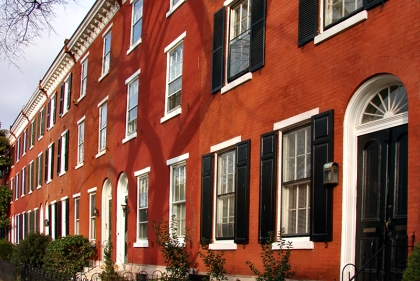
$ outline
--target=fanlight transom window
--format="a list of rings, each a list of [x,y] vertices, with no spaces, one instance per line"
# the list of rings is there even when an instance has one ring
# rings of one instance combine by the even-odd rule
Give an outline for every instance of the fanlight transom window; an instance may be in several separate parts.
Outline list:
[[[372,98],[367,105],[363,113],[362,121],[361,123],[363,124],[377,120],[382,119],[389,118],[399,114],[404,113],[408,111],[408,100],[406,90],[403,85],[392,85],[384,88],[375,93]]]

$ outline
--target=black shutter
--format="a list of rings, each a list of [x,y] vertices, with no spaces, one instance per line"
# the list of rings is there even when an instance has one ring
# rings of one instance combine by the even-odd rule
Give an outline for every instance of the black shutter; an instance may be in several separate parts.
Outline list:
[[[59,175],[61,172],[61,155],[62,141],[62,137],[59,137],[58,141],[57,154],[57,174]]]
[[[250,158],[250,140],[247,140],[237,144],[236,149],[236,179],[235,202],[235,233],[234,242],[237,244],[248,244],[249,240],[249,192]]]
[[[318,0],[299,0],[299,8],[298,31],[298,46],[301,46],[310,41],[317,35],[318,21]]]
[[[66,231],[65,235],[68,236],[69,234],[69,200],[68,197],[65,201],[65,213],[66,211],[65,216],[65,227]]]
[[[388,1],[386,0],[363,0],[364,8],[364,9],[368,10],[376,6],[381,4],[382,5],[383,5],[385,1]]]
[[[56,230],[55,231],[56,235],[55,237],[56,239],[60,237],[62,237],[62,202],[60,201],[56,203],[56,204],[55,225]]]
[[[311,117],[311,137],[312,135],[311,168],[312,183],[311,194],[311,241],[322,242],[332,241],[332,210],[333,188],[323,184],[323,168],[324,164],[333,161],[333,131],[334,127],[333,120],[333,110],[332,110]]]
[[[270,231],[275,231],[276,203],[276,174],[277,136],[277,132],[271,132],[261,136],[261,147],[260,178],[260,194],[259,217],[259,243],[266,243],[269,236]]]
[[[207,244],[211,243],[212,235],[212,224],[213,188],[213,154],[202,155],[202,183],[201,206],[200,231],[200,239],[202,243]]]
[[[39,158],[40,164],[39,166],[40,172],[39,178],[40,176],[39,181],[40,185],[42,185],[43,169],[43,159],[42,154]]]
[[[225,9],[224,7],[218,11],[214,14],[213,31],[213,41],[212,64],[212,94],[213,94],[220,90],[222,86],[223,80],[223,53],[224,49],[223,48],[224,42],[225,16]]]
[[[39,138],[41,136],[40,131],[41,133],[40,129],[40,125],[41,113],[39,112],[38,114],[37,123],[36,138]]]
[[[61,86],[60,93],[59,110],[59,116],[62,116],[64,110],[63,106],[64,108],[64,98],[65,88],[65,84],[64,82]]]
[[[44,107],[41,112],[44,114],[41,115],[42,119],[41,121],[40,119],[40,124],[42,125],[41,128],[41,136],[45,135],[44,134],[45,122],[45,107]]]
[[[47,113],[46,119],[47,119],[46,121],[47,125],[47,129],[49,129],[51,125],[50,123],[51,107],[51,100],[52,99],[48,100]]]
[[[44,177],[44,181],[47,182],[48,178],[48,158],[49,150],[47,147],[47,150],[45,152],[45,162],[44,166],[45,164]]]
[[[253,0],[251,7],[251,30],[250,35],[251,39],[250,60],[250,72],[254,71],[264,66],[265,50],[265,28],[266,6],[266,0]]]
[[[52,237],[52,209],[51,205],[52,204],[48,205],[48,217],[49,215],[48,219],[49,223],[48,228],[50,237]]]
[[[54,162],[54,143],[52,143],[51,148],[51,155],[50,160],[51,158],[50,168],[51,166],[50,173],[50,178],[52,181],[53,177],[54,172],[53,174]]]
[[[30,177],[31,185],[31,191],[35,190],[34,189],[34,178],[36,178],[35,171],[35,163],[33,162],[31,166],[32,173],[32,177]]]
[[[54,106],[52,112],[51,111],[53,124],[56,122],[56,117],[57,101],[57,94],[55,93],[53,98],[54,102],[53,101]]]
[[[28,183],[29,177],[28,173],[29,167],[25,167],[24,170],[25,178],[23,190],[24,190],[24,194],[28,194]]]
[[[69,150],[69,131],[67,131],[65,135],[66,135],[65,140],[65,148],[64,148],[65,150],[63,154],[64,160],[65,161],[64,163],[65,167],[64,165],[64,170],[66,171],[68,170],[68,166]]]
[[[71,101],[71,97],[72,81],[72,73],[70,73],[70,74],[67,81],[68,88],[67,91],[67,109],[71,108],[70,107]]]

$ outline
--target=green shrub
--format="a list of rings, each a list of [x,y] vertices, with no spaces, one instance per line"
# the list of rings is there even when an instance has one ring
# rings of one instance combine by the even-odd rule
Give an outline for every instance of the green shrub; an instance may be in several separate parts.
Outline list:
[[[263,272],[259,271],[252,262],[246,260],[246,263],[250,268],[253,273],[257,276],[256,281],[283,281],[287,278],[292,276],[295,272],[291,272],[291,266],[289,262],[291,252],[290,250],[292,246],[290,242],[286,242],[283,238],[284,229],[278,234],[278,242],[279,250],[272,250],[272,244],[274,241],[274,233],[270,232],[266,243],[261,244],[262,250],[261,257],[264,270]]]
[[[15,247],[15,245],[5,239],[0,239],[0,260],[9,261],[10,261]]]
[[[406,269],[404,270],[403,275],[402,281],[420,281],[420,243],[417,243],[414,247],[414,248],[409,257],[408,258],[408,265]]]
[[[207,268],[208,272],[207,276],[207,280],[226,281],[229,279],[225,276],[226,272],[225,268],[226,260],[223,256],[224,252],[217,253],[209,248],[209,245],[205,245],[204,243],[201,243],[201,250],[199,254],[200,256],[203,260],[204,264]]]
[[[169,223],[161,219],[159,223],[153,222],[153,229],[156,235],[156,243],[164,258],[166,265],[166,270],[172,280],[186,281],[189,280],[189,274],[192,257],[188,248],[192,246],[192,243],[189,236],[188,228],[186,228],[183,243],[177,235],[177,228],[175,220],[175,216],[172,216],[171,222]]]
[[[118,275],[115,271],[115,263],[112,259],[112,253],[113,247],[111,237],[109,237],[108,241],[104,249],[104,256],[105,270],[100,274],[101,280],[107,281],[106,280],[118,277]]]
[[[74,276],[78,272],[82,271],[83,267],[92,256],[94,255],[95,251],[88,239],[80,235],[76,235],[72,236],[68,236],[57,239],[53,241],[48,245],[43,266],[44,270],[48,272],[65,276]]]
[[[19,242],[15,249],[14,253],[12,257],[12,262],[16,264],[25,264],[30,265],[35,267],[42,266],[45,253],[47,247],[51,241],[51,237],[43,234],[33,232],[28,234],[25,239]]]

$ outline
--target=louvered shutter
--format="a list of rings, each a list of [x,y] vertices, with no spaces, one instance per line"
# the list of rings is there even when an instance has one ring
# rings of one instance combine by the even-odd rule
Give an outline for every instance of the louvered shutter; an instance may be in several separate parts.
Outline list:
[[[42,185],[43,179],[43,159],[42,154],[39,158],[40,163],[39,168],[40,169],[39,174],[39,185]]]
[[[66,199],[65,202],[65,225],[66,233],[63,235],[65,236],[69,235],[69,199]]]
[[[301,46],[310,41],[317,35],[318,21],[318,0],[299,0],[299,8],[298,31],[298,46]]]
[[[275,231],[276,203],[276,174],[277,136],[277,132],[271,132],[261,136],[261,147],[260,154],[261,152],[260,169],[260,194],[259,217],[259,243],[265,243],[269,237],[269,231]]]
[[[49,150],[47,147],[47,150],[45,152],[45,162],[44,166],[45,164],[44,177],[44,181],[47,182],[48,178],[48,158]]]
[[[65,135],[66,136],[65,139],[65,150],[63,154],[64,160],[65,161],[64,163],[65,167],[64,165],[64,170],[67,171],[68,169],[69,147],[69,131],[67,131]]]
[[[61,136],[58,140],[57,155],[57,174],[59,175],[61,172],[61,156],[62,150],[61,152],[62,148],[62,138]]]
[[[60,91],[59,109],[59,116],[63,116],[62,115],[64,111],[64,102],[65,88],[65,84],[64,82],[61,86]]]
[[[249,180],[250,172],[249,174],[250,164],[250,140],[247,140],[236,145],[236,179],[235,202],[235,227],[234,242],[237,244],[248,244],[249,240]]]
[[[35,167],[35,163],[32,163],[31,168],[31,172],[32,170],[31,174],[32,176],[30,177],[31,185],[30,184],[31,188],[31,192],[34,188],[32,187],[34,187],[34,183]],[[36,179],[36,176],[35,177]]]
[[[54,96],[53,101],[54,99],[54,106],[52,110],[52,113],[51,113],[53,116],[52,115],[53,125],[56,121],[56,116],[57,100],[57,95],[55,92]]]
[[[51,100],[52,99],[48,100],[47,112],[46,121],[47,125],[47,129],[49,129],[51,125],[50,123],[51,107]]]
[[[51,148],[51,152],[50,161],[51,159],[50,168],[51,166],[50,172],[50,176],[49,174],[51,181],[53,178],[53,176],[54,172],[53,174],[54,164],[54,144],[53,142]]]
[[[40,129],[40,125],[41,113],[39,112],[38,114],[37,123],[36,138],[39,138],[41,136],[40,131],[41,133]]]
[[[333,131],[334,127],[333,120],[333,110],[332,110],[311,117],[311,134],[312,138],[311,165],[311,174],[312,178],[311,197],[311,241],[322,242],[332,241],[332,210],[333,188],[323,184],[323,168],[324,164],[333,161]]]
[[[200,231],[200,239],[202,243],[207,244],[211,243],[212,235],[212,224],[213,188],[213,154],[202,155],[202,181],[201,204]]]
[[[49,215],[48,220],[49,222],[48,229],[50,237],[52,237],[52,205],[50,205],[52,204],[48,205],[48,217]]]
[[[67,81],[68,88],[67,89],[67,109],[71,108],[70,107],[71,101],[71,97],[72,81],[72,73],[70,73],[70,74]]]
[[[55,229],[56,239],[60,237],[62,237],[62,202],[60,201],[56,203],[55,216]]]
[[[223,52],[224,40],[225,32],[224,34],[225,20],[225,9],[224,7],[218,11],[214,14],[213,31],[213,41],[212,64],[212,94],[213,94],[220,90],[222,86],[223,80]]]
[[[265,28],[266,6],[266,0],[253,0],[251,7],[251,28],[250,35],[251,39],[250,60],[250,72],[254,71],[264,66],[265,50]]]
[[[364,8],[364,9],[368,10],[376,6],[381,4],[382,5],[383,5],[385,1],[388,1],[386,0],[363,0]]]

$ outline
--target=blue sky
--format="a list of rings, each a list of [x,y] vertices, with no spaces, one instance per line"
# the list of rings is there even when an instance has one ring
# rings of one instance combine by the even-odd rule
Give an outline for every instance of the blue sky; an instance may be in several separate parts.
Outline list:
[[[56,33],[46,34],[31,46],[25,49],[25,53],[24,58],[16,62],[20,69],[4,61],[0,60],[0,115],[1,129],[9,129],[24,106],[28,101],[37,88],[40,80],[41,80],[51,64],[60,51],[64,44],[64,40],[71,37],[96,0],[76,0],[78,1],[68,0],[69,4],[64,6],[60,6],[56,11],[57,16],[52,23]]]

